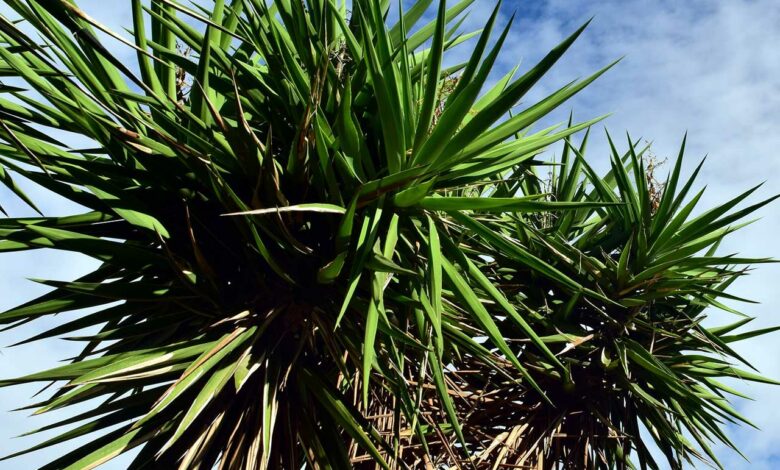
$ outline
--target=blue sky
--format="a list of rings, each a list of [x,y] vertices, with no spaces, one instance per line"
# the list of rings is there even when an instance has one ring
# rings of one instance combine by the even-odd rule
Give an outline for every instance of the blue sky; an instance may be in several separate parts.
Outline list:
[[[588,18],[594,17],[593,23],[566,56],[527,98],[528,104],[572,79],[583,77],[616,58],[626,56],[622,62],[560,110],[550,121],[564,120],[570,109],[581,120],[612,112],[605,124],[615,136],[627,132],[654,142],[655,155],[673,158],[685,130],[689,131],[688,166],[709,155],[699,183],[708,185],[701,207],[726,200],[749,187],[767,180],[753,201],[780,191],[780,50],[780,2],[774,0],[691,0],[687,1],[595,0],[505,1],[502,10],[503,23],[516,10],[517,17],[498,64],[497,75],[520,63],[522,69],[533,63]],[[780,466],[780,388],[738,382],[736,386],[754,397],[755,401],[735,401],[737,408],[761,429],[729,427],[729,435],[750,459],[750,464],[726,449],[717,451],[727,469],[769,470]],[[46,290],[25,278],[71,279],[95,266],[91,260],[60,253],[40,252],[3,255],[0,264],[0,310],[11,307]],[[0,455],[40,442],[38,437],[15,439],[11,437],[66,415],[28,418],[28,412],[4,412],[30,403],[35,387],[0,388]],[[739,306],[743,312],[756,317],[753,326],[779,325],[777,285],[780,266],[763,265],[735,285],[732,293],[757,300],[760,304]],[[49,367],[76,352],[78,346],[63,340],[0,349],[0,377],[16,376]],[[780,228],[780,204],[776,203],[759,212],[762,220],[742,230],[723,245],[723,252],[738,252],[746,256],[780,256],[776,241]],[[780,335],[753,340],[737,349],[767,376],[780,379]],[[93,16],[117,30],[129,24],[129,1],[81,0],[76,3]],[[38,466],[62,452],[56,448],[0,464],[0,469]],[[75,209],[43,191],[29,188],[48,214],[65,214]],[[478,28],[491,12],[494,0],[476,0],[464,27]],[[46,328],[45,322],[0,334],[0,345],[6,346]],[[589,152],[591,164],[602,169],[608,164],[602,136],[593,140]],[[27,211],[14,203],[8,193],[0,190],[0,202],[15,215],[27,215]],[[123,469],[128,460],[118,459],[104,468]],[[452,62],[469,53],[467,46],[454,51]],[[8,11],[0,0],[0,14]],[[729,320],[716,313],[715,319]]]

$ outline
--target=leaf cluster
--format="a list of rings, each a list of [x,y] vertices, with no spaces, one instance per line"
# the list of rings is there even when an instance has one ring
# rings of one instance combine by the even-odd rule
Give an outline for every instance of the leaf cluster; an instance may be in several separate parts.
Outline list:
[[[769,331],[733,332],[751,319],[716,328],[702,327],[709,306],[735,312],[720,300],[737,300],[725,289],[752,264],[769,261],[717,254],[718,243],[764,202],[734,210],[752,191],[694,217],[694,207],[701,196],[681,174],[683,150],[661,191],[646,177],[645,150],[630,140],[622,154],[611,141],[611,172],[597,175],[585,158],[589,128],[601,118],[535,131],[532,126],[605,72],[611,65],[517,111],[515,107],[579,37],[585,24],[525,72],[515,69],[492,84],[490,76],[513,22],[492,34],[502,20],[498,3],[482,31],[462,33],[464,12],[474,0],[436,3],[435,19],[423,23],[432,0],[417,0],[388,27],[389,1],[338,0],[218,0],[208,9],[168,0],[132,1],[132,39],[110,31],[69,0],[5,0],[19,18],[0,17],[0,73],[25,85],[0,89],[0,182],[37,211],[13,178],[23,177],[85,208],[79,215],[0,219],[0,253],[45,248],[77,252],[101,261],[97,270],[73,281],[41,280],[51,292],[0,314],[5,329],[70,311],[92,308],[23,342],[66,336],[85,345],[82,352],[60,367],[0,382],[0,386],[42,381],[59,385],[32,407],[38,414],[89,402],[93,407],[33,432],[73,427],[15,456],[95,433],[93,440],[54,459],[45,469],[89,469],[140,446],[130,468],[435,468],[539,465],[545,468],[659,468],[639,432],[646,427],[673,468],[693,458],[716,460],[707,443],[727,440],[722,424],[744,420],[726,401],[735,392],[717,379],[769,380],[733,364],[745,362],[729,345]],[[471,39],[472,53],[467,62],[444,68],[444,53]],[[107,34],[135,51],[136,63],[129,65],[105,46]],[[91,142],[90,148],[72,148],[60,139],[63,130]],[[560,163],[545,162],[545,151],[555,143],[563,146]],[[42,38],[33,42],[24,30],[33,28]]]

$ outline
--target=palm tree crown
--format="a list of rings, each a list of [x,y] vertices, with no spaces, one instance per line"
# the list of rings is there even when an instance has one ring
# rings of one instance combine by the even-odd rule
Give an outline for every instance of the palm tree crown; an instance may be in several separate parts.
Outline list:
[[[76,426],[12,457],[94,433],[93,440],[54,459],[45,469],[92,469],[128,450],[140,448],[130,468],[232,469],[301,468],[486,468],[535,465],[542,468],[660,468],[641,433],[644,428],[674,469],[695,458],[716,461],[709,442],[729,442],[722,425],[745,420],[725,400],[740,393],[719,381],[723,377],[770,382],[736,364],[745,362],[729,344],[771,331],[733,332],[751,319],[717,327],[701,326],[709,308],[726,309],[727,287],[752,264],[768,261],[718,254],[719,242],[766,201],[735,209],[754,190],[694,216],[699,193],[682,173],[683,147],[663,185],[654,180],[648,150],[630,139],[620,146],[608,135],[612,168],[605,176],[593,171],[585,157],[590,128],[602,118],[534,131],[532,126],[610,68],[568,84],[538,102],[514,108],[582,33],[583,26],[526,71],[513,70],[494,82],[489,78],[512,23],[494,35],[500,4],[479,33],[462,33],[461,21],[472,0],[434,4],[435,18],[421,25],[432,0],[417,0],[388,27],[389,0],[343,0],[217,0],[207,9],[170,0],[133,1],[131,39],[108,30],[69,0],[4,0],[18,17],[0,17],[0,71],[25,87],[2,85],[0,104],[0,182],[37,211],[11,177],[23,177],[83,207],[78,215],[0,219],[0,252],[48,248],[84,254],[101,262],[95,271],[72,281],[41,280],[51,292],[0,314],[0,324],[10,328],[68,311],[91,309],[24,342],[66,335],[84,343],[83,352],[60,367],[0,382],[2,386],[36,381],[59,385],[33,407],[39,414],[88,402],[93,407],[36,431]],[[135,50],[137,62],[128,66],[103,45],[107,35]],[[450,68],[443,66],[446,51],[471,39],[470,60]],[[73,148],[51,136],[50,129],[67,131],[92,141],[90,148]],[[545,150],[558,143],[561,157],[553,165]],[[24,31],[32,28],[42,38],[34,42]]]

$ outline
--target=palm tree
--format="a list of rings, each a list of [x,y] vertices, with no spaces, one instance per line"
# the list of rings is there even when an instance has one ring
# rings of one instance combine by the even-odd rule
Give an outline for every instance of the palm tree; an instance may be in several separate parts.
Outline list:
[[[84,351],[61,367],[2,381],[0,385],[40,382],[57,385],[32,407],[37,414],[89,403],[89,408],[35,432],[77,426],[8,458],[91,434],[91,441],[52,460],[44,469],[91,469],[131,449],[140,448],[130,468],[232,469],[363,468],[659,468],[643,428],[674,469],[696,459],[716,461],[708,443],[728,442],[723,423],[745,421],[726,401],[739,392],[718,381],[722,377],[771,382],[735,364],[746,363],[729,344],[771,331],[733,332],[751,319],[719,327],[702,327],[709,307],[739,313],[722,304],[729,285],[753,264],[768,261],[717,254],[718,243],[767,200],[737,211],[735,207],[754,190],[694,217],[694,178],[681,175],[683,149],[663,185],[655,179],[649,151],[630,139],[621,147],[610,139],[611,171],[599,176],[585,159],[589,128],[601,118],[535,131],[533,125],[605,72],[611,65],[514,113],[515,106],[582,33],[582,26],[525,73],[514,71],[486,86],[512,21],[492,40],[500,4],[479,33],[461,33],[462,13],[474,0],[437,4],[434,21],[420,25],[432,0],[417,0],[388,27],[389,0],[249,0],[217,1],[209,8],[187,7],[173,0],[132,1],[131,40],[105,28],[68,0],[4,0],[19,17],[0,17],[0,69],[27,89],[3,84],[0,100],[0,181],[32,208],[38,210],[11,177],[23,177],[84,208],[78,215],[0,219],[0,252],[48,248],[84,254],[101,262],[95,271],[72,281],[40,280],[53,290],[0,315],[6,329],[71,310],[92,309],[26,340],[41,341],[93,327],[97,333],[79,336]],[[469,61],[444,68],[445,52],[474,37]],[[137,64],[125,64],[103,45],[108,35],[136,51]],[[51,129],[64,130],[93,142],[88,148],[72,148],[52,137]],[[553,166],[544,150],[559,144],[561,159]]]

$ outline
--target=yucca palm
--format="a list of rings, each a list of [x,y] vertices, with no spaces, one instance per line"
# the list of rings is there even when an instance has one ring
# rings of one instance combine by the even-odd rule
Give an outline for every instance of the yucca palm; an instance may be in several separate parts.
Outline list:
[[[132,1],[133,26],[130,40],[105,29],[69,0],[4,0],[19,17],[0,17],[0,69],[26,89],[4,84],[0,105],[0,180],[34,209],[35,205],[11,179],[14,173],[84,207],[83,214],[0,219],[0,252],[49,248],[85,254],[102,262],[97,270],[74,281],[42,280],[52,292],[0,314],[0,323],[9,328],[72,310],[91,309],[26,341],[76,335],[85,349],[65,366],[1,382],[5,385],[34,382],[59,384],[47,399],[30,406],[40,413],[89,402],[91,409],[39,430],[78,425],[18,455],[95,432],[89,444],[70,450],[44,468],[89,469],[140,445],[131,468],[493,468],[534,464],[540,468],[659,468],[639,433],[644,427],[675,469],[694,458],[715,460],[707,442],[728,442],[722,424],[743,420],[725,399],[739,393],[717,380],[722,377],[769,381],[731,364],[743,361],[728,344],[767,332],[732,333],[750,319],[714,329],[701,326],[709,307],[725,309],[726,288],[752,264],[767,261],[716,254],[718,243],[764,202],[732,211],[750,192],[693,218],[692,179],[681,176],[682,152],[663,186],[648,175],[646,151],[630,140],[622,153],[612,144],[612,171],[600,177],[584,158],[588,129],[600,119],[535,131],[532,126],[607,70],[568,84],[541,101],[514,112],[515,106],[576,40],[584,25],[524,74],[514,71],[486,86],[512,21],[491,41],[499,4],[480,33],[460,32],[463,12],[474,0],[437,4],[434,21],[418,26],[433,1],[418,0],[386,27],[390,2],[370,0],[240,0],[188,7],[172,0]],[[137,65],[124,64],[102,44],[107,33],[137,51]],[[445,69],[443,52],[469,39],[473,52],[468,62]],[[72,148],[52,137],[47,128],[67,131],[91,140],[90,148]],[[544,151],[555,142],[562,146],[561,160],[551,167]],[[32,29],[43,39],[35,42],[24,32]],[[97,334],[76,333],[97,326]]]

